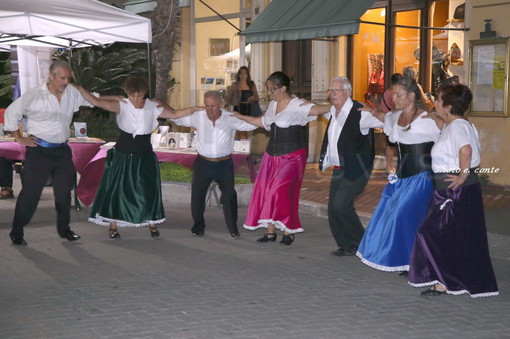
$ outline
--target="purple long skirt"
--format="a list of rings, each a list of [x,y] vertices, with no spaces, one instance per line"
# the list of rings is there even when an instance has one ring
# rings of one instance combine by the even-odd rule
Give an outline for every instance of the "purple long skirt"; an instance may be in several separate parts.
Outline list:
[[[455,295],[469,293],[471,297],[484,297],[498,295],[498,288],[489,253],[481,187],[479,183],[468,185],[455,190],[445,189],[435,191],[427,213],[418,231],[411,256],[409,274],[409,285],[416,287],[431,286],[439,283],[445,287],[448,293]]]

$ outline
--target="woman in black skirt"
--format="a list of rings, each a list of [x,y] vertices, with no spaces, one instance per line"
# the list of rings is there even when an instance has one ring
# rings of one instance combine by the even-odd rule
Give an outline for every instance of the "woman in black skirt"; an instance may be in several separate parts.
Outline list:
[[[470,105],[473,95],[466,85],[451,85],[442,87],[437,91],[438,97],[435,103],[436,113],[446,124],[431,151],[434,176],[435,190],[427,213],[418,230],[411,256],[409,272],[409,284],[415,287],[431,286],[422,292],[422,296],[438,296],[446,293],[456,295],[468,293],[472,298],[494,296],[499,294],[489,252],[481,187],[477,174],[480,161],[480,145],[477,130],[464,116]]]

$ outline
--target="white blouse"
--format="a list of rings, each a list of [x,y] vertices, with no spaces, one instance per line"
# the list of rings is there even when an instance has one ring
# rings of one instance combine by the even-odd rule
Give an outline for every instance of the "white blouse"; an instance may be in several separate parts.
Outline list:
[[[145,101],[144,107],[140,109],[135,108],[133,104],[127,98],[119,103],[120,105],[120,112],[117,116],[116,120],[119,128],[125,132],[132,134],[133,136],[140,135],[149,134],[157,128],[158,124],[157,118],[163,110],[163,107],[158,107],[157,103],[147,99]]]
[[[299,106],[304,102],[297,98],[293,98],[285,108],[285,109],[278,113],[276,113],[277,101],[271,101],[266,112],[262,118],[262,122],[265,129],[269,131],[274,122],[279,128],[287,128],[294,125],[299,125],[303,126],[311,121],[316,120],[317,116],[309,116],[310,108],[315,105],[311,103],[301,106]]]
[[[472,149],[472,155],[470,167],[471,168],[477,167],[481,162],[480,151],[480,145],[478,133],[474,125],[463,119],[455,119],[444,127],[438,140],[431,150],[432,160],[432,170],[436,173],[440,173],[456,171],[460,171],[459,149],[466,145],[470,145]]]
[[[409,129],[407,129],[409,126],[404,127],[398,126],[398,120],[403,111],[397,111],[395,112],[389,112],[385,117],[383,130],[386,135],[388,135],[389,141],[393,143],[398,142],[404,144],[418,144],[428,142],[436,142],[441,132],[434,120],[426,117],[428,113],[424,112],[414,119],[410,125]]]

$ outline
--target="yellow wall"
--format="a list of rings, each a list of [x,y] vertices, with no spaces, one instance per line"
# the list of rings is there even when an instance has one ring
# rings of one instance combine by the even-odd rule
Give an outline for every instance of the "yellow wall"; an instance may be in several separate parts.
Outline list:
[[[220,1],[206,1],[207,4],[220,14],[224,15],[234,13],[238,13],[240,10],[240,0],[222,0]],[[216,14],[200,2],[195,0],[195,17],[198,18],[213,16],[216,16]]]
[[[203,102],[202,94],[206,91],[201,88],[201,77],[225,78],[225,86],[230,84],[229,74],[226,71],[227,58],[219,56],[210,56],[209,43],[209,39],[229,39],[231,52],[239,47],[239,36],[236,35],[237,31],[225,21],[219,21],[196,23],[196,68],[197,86],[198,90],[197,97],[199,103]],[[239,19],[232,19],[230,20],[234,25],[239,26]],[[237,69],[239,66],[239,62],[238,57],[233,59],[237,59]],[[214,86],[209,89],[220,89]]]
[[[479,131],[482,148],[482,160],[481,167],[491,168],[493,167],[501,169],[498,174],[489,174],[489,180],[495,184],[506,185],[510,185],[510,151],[510,119],[506,117],[469,117],[470,121],[474,123]],[[479,40],[479,33],[485,30],[485,23],[483,19],[489,18],[493,19],[492,24],[492,30],[495,30],[499,36],[510,36],[510,22],[508,19],[508,13],[510,13],[510,3],[505,0],[473,0],[466,2],[471,13],[468,19],[470,30],[466,33],[468,36],[468,40]],[[485,7],[478,7],[478,6],[492,5]],[[509,71],[507,68],[507,78]],[[507,112],[508,108],[509,103],[507,103]]]

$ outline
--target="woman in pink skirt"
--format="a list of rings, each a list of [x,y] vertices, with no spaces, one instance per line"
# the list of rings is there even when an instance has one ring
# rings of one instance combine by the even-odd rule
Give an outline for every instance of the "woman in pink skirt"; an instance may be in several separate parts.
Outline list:
[[[255,230],[259,228],[266,228],[267,233],[256,241],[261,242],[277,241],[277,229],[284,232],[280,244],[291,245],[294,240],[294,234],[303,232],[298,213],[300,190],[307,158],[307,132],[306,125],[311,121],[315,120],[317,115],[329,112],[330,105],[315,106],[311,104],[306,104],[301,100],[291,95],[290,88],[290,79],[284,72],[275,72],[269,76],[266,82],[267,90],[271,100],[265,115],[261,117],[253,117],[236,114],[237,117],[247,122],[270,131],[270,137],[251,196],[246,221],[243,227],[249,230]]]

